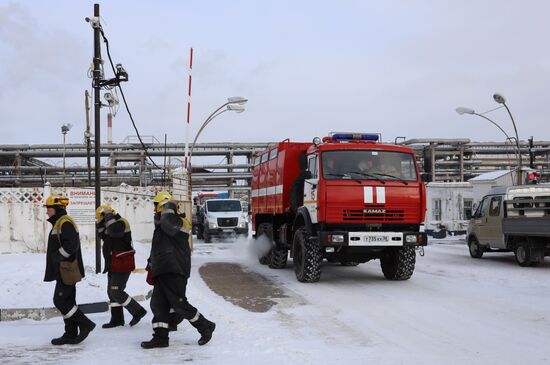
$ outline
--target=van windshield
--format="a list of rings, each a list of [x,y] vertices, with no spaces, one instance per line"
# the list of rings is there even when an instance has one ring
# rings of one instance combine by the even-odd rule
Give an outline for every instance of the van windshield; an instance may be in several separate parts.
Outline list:
[[[211,212],[227,212],[240,211],[242,210],[241,206],[240,201],[235,200],[231,200],[221,201],[220,200],[214,201],[211,200],[206,202],[208,211]]]
[[[322,153],[322,169],[324,179],[330,180],[351,179],[397,180],[408,181],[417,181],[417,176],[416,167],[413,155],[408,153],[385,151],[363,150],[344,150],[340,151],[327,151]]]

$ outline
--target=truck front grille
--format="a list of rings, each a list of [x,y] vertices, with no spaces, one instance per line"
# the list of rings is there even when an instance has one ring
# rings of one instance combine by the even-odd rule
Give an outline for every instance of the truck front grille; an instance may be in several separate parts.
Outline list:
[[[218,218],[217,220],[219,228],[220,227],[233,227],[238,225],[238,218]]]
[[[343,209],[343,221],[364,222],[376,221],[379,222],[397,222],[405,220],[405,214],[404,210],[386,210],[385,213],[365,213],[363,209]]]

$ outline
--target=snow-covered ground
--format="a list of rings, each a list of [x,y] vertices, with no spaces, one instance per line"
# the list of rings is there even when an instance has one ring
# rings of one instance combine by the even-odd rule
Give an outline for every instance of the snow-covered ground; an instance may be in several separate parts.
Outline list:
[[[296,281],[291,265],[285,270],[273,270],[259,265],[249,252],[248,242],[204,244],[196,241],[192,275],[188,288],[188,299],[218,325],[213,339],[207,346],[199,347],[196,343],[198,336],[195,330],[187,324],[180,326],[180,331],[172,334],[168,349],[141,350],[139,342],[151,338],[150,315],[134,328],[127,327],[107,330],[98,327],[81,345],[54,347],[48,341],[62,333],[62,320],[58,318],[42,321],[21,320],[14,322],[0,322],[0,357],[7,363],[81,364],[104,363],[174,364],[189,361],[202,364],[331,364],[341,363],[362,364],[540,364],[550,362],[550,262],[531,268],[521,268],[515,262],[512,254],[485,255],[481,260],[471,259],[463,242],[455,240],[437,240],[425,249],[425,257],[418,257],[416,270],[411,280],[403,282],[391,282],[384,279],[377,261],[353,267],[326,264],[320,283],[303,284]],[[198,274],[198,267],[207,262],[236,262],[273,280],[288,296],[266,313],[253,313],[232,304],[212,292]],[[52,285],[41,282],[44,264],[44,255],[28,254],[24,255],[0,255],[1,294],[0,308],[51,306]],[[87,273],[86,281],[78,284],[78,302],[104,301],[105,277]],[[144,294],[150,287],[143,283],[144,274],[135,274],[130,278],[129,289],[130,294]],[[99,324],[108,321],[108,313],[90,315]],[[140,260],[147,256],[147,245],[137,245]],[[86,252],[86,265],[93,265],[93,253]]]
[[[53,307],[52,297],[56,282],[43,282],[44,273],[46,262],[45,254],[0,254],[0,274],[2,278],[9,278],[9,280],[4,279],[0,287],[4,295],[0,296],[0,309],[7,308],[28,308]],[[107,283],[107,274],[95,274],[95,251],[91,249],[84,249],[83,254],[86,274],[84,279],[77,286],[77,303],[87,303],[108,301],[106,289]],[[147,293],[152,287],[145,283],[145,273],[133,274],[128,282],[126,291],[133,296]],[[145,268],[151,245],[135,243],[136,253],[136,267]]]

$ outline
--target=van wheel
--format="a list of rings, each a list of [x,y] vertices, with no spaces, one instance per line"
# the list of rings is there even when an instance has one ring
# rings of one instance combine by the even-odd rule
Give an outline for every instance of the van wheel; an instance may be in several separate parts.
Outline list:
[[[515,250],[515,257],[517,262],[519,266],[524,267],[529,267],[534,265],[534,262],[532,261],[530,247],[526,242],[520,242],[517,246]]]
[[[480,246],[478,240],[473,237],[469,239],[468,245],[470,254],[472,258],[481,258],[483,255],[484,251],[482,247]]]
[[[272,225],[268,223],[263,223],[258,226],[257,237],[260,237],[265,234],[268,239],[270,244],[272,244],[273,230]],[[269,265],[271,260],[271,250],[269,250],[266,254],[260,257],[259,258],[259,263],[263,265]]]

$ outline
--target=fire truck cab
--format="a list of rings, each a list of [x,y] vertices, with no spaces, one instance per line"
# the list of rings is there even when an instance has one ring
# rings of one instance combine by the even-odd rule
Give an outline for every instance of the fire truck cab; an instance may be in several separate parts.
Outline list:
[[[375,259],[380,259],[383,274],[390,280],[404,280],[412,277],[416,259],[416,248],[427,245],[427,237],[420,229],[425,213],[425,190],[412,149],[401,146],[378,143],[379,135],[362,133],[332,133],[323,139],[315,138],[312,143],[299,143],[286,140],[273,145],[255,157],[253,165],[252,190],[252,221],[255,239],[264,236],[268,238],[271,248],[267,254],[259,258],[260,263],[273,268],[285,268],[289,255],[293,260],[294,271],[298,280],[304,282],[316,282],[321,278],[321,261],[338,262],[345,266],[353,266]]]

